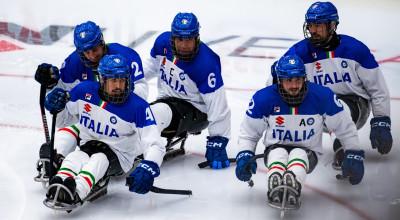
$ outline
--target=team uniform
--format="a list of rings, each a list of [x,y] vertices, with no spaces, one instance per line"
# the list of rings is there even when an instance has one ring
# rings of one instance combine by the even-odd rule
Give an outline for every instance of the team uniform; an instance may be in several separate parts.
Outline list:
[[[329,89],[313,83],[309,83],[308,91],[302,103],[297,107],[289,107],[280,96],[276,85],[270,86],[256,92],[251,101],[245,117],[242,123],[238,139],[239,151],[247,151],[255,152],[257,144],[265,132],[263,143],[267,148],[276,145],[281,145],[295,147],[312,150],[319,155],[323,155],[322,140],[323,127],[325,123],[337,136],[344,143],[345,149],[359,149],[359,143],[356,129],[348,114],[345,113],[342,103],[338,101],[334,93]],[[278,154],[273,159],[269,158],[268,167],[268,176],[276,170],[293,170],[296,175],[299,182],[304,185],[306,172],[311,168],[307,158],[298,158],[298,155],[291,155],[287,161],[283,161],[279,164],[269,164],[274,161],[279,160],[282,156]],[[296,158],[301,159],[301,163],[295,160],[292,160]]]
[[[340,98],[347,95],[353,95],[361,97],[368,101],[368,110],[361,112],[365,114],[359,117],[364,120],[356,126],[360,128],[364,125],[369,115],[372,105],[372,111],[374,116],[390,116],[390,100],[389,91],[384,78],[378,64],[368,48],[361,42],[356,39],[346,35],[337,35],[341,39],[338,47],[332,51],[325,51],[315,47],[310,46],[305,39],[292,46],[285,55],[294,54],[298,55],[304,62],[309,81],[331,88],[334,93]]]
[[[342,178],[349,178],[350,183],[354,185],[359,183],[362,179],[364,174],[363,162],[364,158],[364,151],[360,150],[357,130],[343,104],[329,88],[308,81],[304,62],[296,55],[287,55],[279,59],[275,68],[277,76],[277,83],[257,91],[251,100],[242,123],[238,139],[239,149],[236,159],[236,177],[242,181],[250,181],[252,174],[256,173],[257,166],[255,154],[257,143],[265,133],[263,143],[266,148],[264,152],[264,162],[267,167],[268,205],[281,210],[297,210],[300,206],[300,196],[302,187],[305,183],[306,175],[313,171],[318,162],[318,157],[323,154],[322,135],[325,126],[336,134],[337,138],[343,144],[344,152],[344,162],[342,168]]]
[[[80,59],[77,52],[75,51],[67,57],[63,63],[60,70],[60,79],[55,87],[55,88],[59,88],[69,91],[82,81],[98,81],[99,77],[97,73],[95,74],[92,69],[84,64]],[[132,49],[121,45],[117,43],[112,43],[107,45],[109,55],[118,54],[122,55],[130,65],[132,74],[131,76],[135,86],[133,92],[144,99],[147,99],[148,93],[148,85],[143,73],[142,61],[138,53]],[[65,156],[74,150],[78,143],[80,130],[80,125],[78,124],[67,127],[62,127],[56,134],[55,142],[57,147],[57,153]]]
[[[199,48],[197,55],[191,61],[185,62],[178,60],[173,54],[170,43],[171,32],[164,32],[157,38],[151,51],[151,57],[145,62],[145,76],[147,80],[157,77],[158,96],[157,99],[166,99],[171,97],[185,101],[189,103],[199,110],[207,115],[207,119],[209,123],[208,129],[210,136],[222,136],[227,138],[231,137],[230,110],[228,106],[221,73],[220,57],[213,52],[210,48],[201,42]],[[158,118],[155,119],[159,122]]]
[[[366,45],[354,38],[349,36],[335,33],[339,22],[339,18],[337,8],[330,2],[315,2],[310,6],[305,15],[305,22],[303,26],[304,40],[297,43],[290,48],[285,55],[296,54],[302,59],[306,67],[307,74],[310,81],[331,88],[334,93],[342,100],[345,107],[349,112],[358,130],[364,126],[372,109],[373,117],[370,121],[371,127],[370,138],[372,148],[377,149],[379,153],[386,154],[390,152],[393,142],[390,130],[391,125],[390,114],[390,100],[389,91],[384,78],[377,62]],[[340,169],[343,159],[343,149],[340,148],[344,145],[332,136],[334,140],[333,147],[335,153],[333,165],[333,169]],[[273,76],[266,85],[270,85],[276,78],[273,65],[271,71]],[[325,132],[330,132],[326,128]]]
[[[143,154],[145,160],[149,160],[161,165],[165,151],[151,110],[147,102],[135,94],[130,94],[124,103],[115,104],[106,102],[101,99],[98,93],[99,89],[99,82],[86,81],[81,83],[69,92],[71,97],[67,103],[65,109],[57,115],[57,127],[64,127],[73,124],[79,124],[80,128],[80,136],[82,145],[91,140],[96,140],[104,143],[108,145],[118,158],[119,163],[123,171],[127,172],[132,168],[134,160],[137,155]],[[98,180],[104,176],[110,163],[105,156],[97,157],[95,162],[86,163],[89,158],[87,154],[83,153],[80,149],[69,154],[65,159],[57,175],[63,175],[75,177],[77,184],[77,191],[82,200],[87,195]],[[82,179],[85,181],[78,181]]]

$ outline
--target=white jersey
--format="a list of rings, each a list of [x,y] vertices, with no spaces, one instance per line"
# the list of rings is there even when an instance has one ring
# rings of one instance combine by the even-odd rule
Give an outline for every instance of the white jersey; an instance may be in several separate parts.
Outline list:
[[[67,103],[65,109],[57,115],[57,127],[63,127],[79,123],[80,132],[79,136],[82,140],[81,145],[91,140],[97,140],[108,144],[110,148],[117,156],[124,172],[128,172],[132,168],[135,157],[143,153],[144,159],[154,161],[160,166],[163,160],[165,153],[165,148],[156,125],[155,120],[148,103],[144,100],[135,94],[131,93],[123,104],[105,103],[100,97],[98,93],[99,83],[92,81],[86,81],[80,83],[70,91],[71,98]]]
[[[322,135],[324,124],[335,133],[345,149],[360,150],[359,142],[355,125],[352,121],[350,115],[345,113],[342,103],[337,99],[335,94],[328,88],[312,83],[308,83],[308,91],[302,103],[297,107],[289,107],[281,97],[277,89],[277,85],[273,85],[257,91],[251,100],[245,116],[241,125],[238,141],[239,147],[239,151],[248,150],[255,152],[256,146],[258,142],[265,132],[265,136],[263,142],[266,147],[277,144],[307,148],[321,154],[323,153],[322,142]]]
[[[365,98],[370,104],[374,116],[390,116],[390,100],[389,91],[384,78],[377,62],[366,45],[354,38],[344,35],[337,35],[341,38],[339,46],[333,51],[324,51],[310,45],[305,39],[292,46],[285,55],[296,54],[302,59],[306,67],[307,74],[310,81],[331,88],[333,92],[339,96],[344,95],[356,95]]]
[[[207,119],[210,123],[208,128],[210,136],[222,136],[230,139],[231,131],[231,121],[230,123],[231,112],[228,106],[223,82],[221,72],[220,57],[204,44],[200,42],[200,48],[195,58],[188,62],[183,62],[174,57],[171,49],[170,40],[170,32],[165,32],[157,38],[151,51],[151,57],[145,62],[144,69],[145,76],[147,80],[157,77],[158,94],[158,98],[175,97],[186,101],[190,103],[200,111],[207,114]]]

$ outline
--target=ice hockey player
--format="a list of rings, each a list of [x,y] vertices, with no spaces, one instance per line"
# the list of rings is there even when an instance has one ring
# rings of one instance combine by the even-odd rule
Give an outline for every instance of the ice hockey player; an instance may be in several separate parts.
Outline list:
[[[59,72],[57,67],[50,64],[43,63],[38,66],[35,76],[35,80],[49,89],[58,88],[69,91],[82,81],[98,81],[99,77],[97,69],[101,58],[108,54],[121,54],[127,61],[130,67],[132,74],[132,79],[134,83],[134,93],[147,100],[148,90],[148,84],[144,77],[142,63],[141,59],[138,53],[132,49],[121,45],[117,43],[106,44],[100,27],[90,20],[76,26],[74,32],[74,42],[76,50],[67,57],[63,63]],[[68,127],[62,128],[56,133],[57,158],[54,159],[57,165],[53,171],[57,170],[61,162],[66,155],[74,150],[78,143],[80,130],[79,125],[73,125]],[[48,162],[43,162],[49,159],[49,143],[44,143],[40,150],[40,158],[38,164],[39,175],[34,180],[43,182],[48,179],[49,166],[47,166]]]
[[[57,127],[63,127],[78,123],[80,127],[81,148],[66,155],[56,176],[51,179],[47,198],[57,202],[49,203],[73,208],[84,200],[91,190],[106,174],[108,169],[113,169],[114,173],[128,172],[131,168],[137,155],[143,153],[145,158],[130,175],[135,180],[130,186],[130,191],[141,193],[147,193],[152,186],[155,179],[160,173],[159,167],[162,162],[165,151],[156,123],[148,103],[137,95],[132,92],[134,86],[131,80],[130,63],[121,55],[105,55],[101,60],[98,67],[99,82],[87,80],[77,85],[70,91],[68,96],[66,91],[61,88],[55,88],[46,96],[45,108],[53,114],[59,112],[57,116]],[[57,199],[55,196],[58,188],[60,188]]]
[[[205,156],[212,169],[220,169],[230,166],[226,150],[231,133],[231,112],[228,106],[221,71],[220,57],[200,40],[199,30],[200,26],[197,17],[192,13],[178,13],[173,20],[171,27],[171,31],[165,32],[158,36],[150,53],[150,57],[144,64],[145,76],[147,80],[157,77],[158,95],[157,100],[150,104],[159,129],[163,137],[175,137],[185,133],[193,134],[208,127],[209,134],[207,140]]]
[[[305,39],[295,44],[287,51],[285,55],[296,54],[304,61],[308,77],[310,81],[330,88],[351,112],[351,116],[356,125],[357,129],[363,127],[369,116],[372,107],[373,116],[370,122],[371,127],[370,138],[371,144],[373,149],[377,149],[379,153],[386,154],[390,152],[392,145],[390,110],[390,98],[388,88],[380,68],[377,62],[367,46],[355,38],[345,35],[335,33],[339,22],[339,18],[337,8],[330,2],[315,2],[310,6],[305,15],[305,22],[303,28]],[[339,169],[343,161],[343,153],[342,144],[338,139],[334,139],[333,151],[338,151],[334,160],[333,167]]]
[[[343,143],[345,157],[342,169],[342,176],[349,179],[351,184],[359,184],[364,174],[364,151],[360,150],[356,127],[350,119],[350,115],[346,113],[342,104],[330,89],[314,83],[308,82],[304,65],[301,59],[296,55],[288,55],[279,59],[276,69],[278,83],[257,91],[253,96],[250,102],[241,126],[238,139],[239,149],[236,159],[236,177],[242,181],[250,181],[252,174],[256,172],[257,164],[254,159],[257,143],[265,131],[265,137],[263,143],[266,147],[264,154],[264,162],[268,169],[267,175],[268,183],[268,204],[277,208],[285,201],[285,208],[296,209],[300,207],[299,199],[302,187],[305,183],[306,174],[311,173],[317,164],[319,156],[323,154],[322,137],[324,124],[336,134],[338,139]],[[288,188],[287,197],[283,199],[282,186]],[[279,190],[274,190],[277,186]]]

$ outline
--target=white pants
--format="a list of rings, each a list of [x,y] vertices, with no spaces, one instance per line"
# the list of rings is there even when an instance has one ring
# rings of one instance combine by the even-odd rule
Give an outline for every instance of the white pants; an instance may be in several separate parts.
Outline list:
[[[283,148],[279,147],[270,151],[268,155],[268,162],[267,166],[268,170],[267,175],[267,180],[271,174],[278,171],[282,175],[287,170],[292,171],[296,176],[297,181],[302,185],[304,185],[309,164],[309,163],[306,151],[300,148],[295,148],[289,153]]]
[[[67,155],[64,160],[57,174],[64,179],[68,177],[74,178],[76,182],[76,190],[80,198],[83,199],[87,196],[92,188],[97,182],[100,179],[105,175],[109,165],[109,162],[105,154],[101,153],[96,153],[89,157],[84,151],[77,150]]]

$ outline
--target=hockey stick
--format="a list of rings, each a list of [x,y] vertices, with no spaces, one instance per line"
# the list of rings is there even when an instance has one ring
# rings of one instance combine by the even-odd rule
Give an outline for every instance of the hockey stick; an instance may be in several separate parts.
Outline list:
[[[245,170],[247,170],[252,174],[253,174],[250,168],[250,163],[260,158],[263,158],[264,156],[264,154],[257,154],[248,161],[245,166]],[[254,185],[254,183],[252,179],[251,178],[248,182],[247,180],[248,186],[252,188]]]
[[[43,126],[44,128],[45,138],[47,143],[51,142],[50,141],[49,131],[47,121],[46,114],[44,106],[45,99],[46,93],[46,87],[45,85],[41,85],[40,90],[40,99],[39,101],[41,113]]]
[[[184,190],[166,189],[160,188],[153,186],[152,187],[150,190],[151,192],[163,194],[170,194],[183,195],[187,195],[191,196],[192,195],[192,191],[190,190]],[[127,184],[128,188],[133,182],[135,180],[131,177],[126,177]]]
[[[209,165],[209,161],[205,161],[198,164],[198,165],[200,169],[207,167],[209,167],[210,163]],[[236,159],[234,158],[228,158],[229,162],[231,163],[235,163],[236,161]]]
[[[55,128],[56,122],[57,112],[53,114],[52,123],[51,137],[50,142],[50,156],[49,177],[49,181],[51,180],[53,173],[53,169],[54,151],[54,144],[55,132]]]

